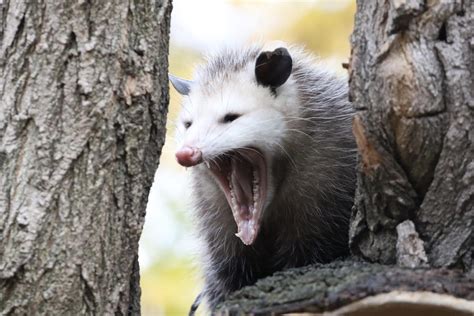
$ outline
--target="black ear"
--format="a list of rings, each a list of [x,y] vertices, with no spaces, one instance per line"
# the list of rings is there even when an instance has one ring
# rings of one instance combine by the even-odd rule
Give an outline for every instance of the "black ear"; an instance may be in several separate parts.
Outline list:
[[[258,83],[264,86],[268,86],[272,88],[276,88],[280,86],[286,82],[290,75],[292,70],[292,59],[287,49],[282,47],[280,47],[271,52],[261,52],[256,61],[255,68],[255,72],[256,78]]]
[[[176,91],[182,95],[188,95],[190,91],[192,83],[192,81],[187,80],[179,78],[171,74],[169,74],[169,79]]]

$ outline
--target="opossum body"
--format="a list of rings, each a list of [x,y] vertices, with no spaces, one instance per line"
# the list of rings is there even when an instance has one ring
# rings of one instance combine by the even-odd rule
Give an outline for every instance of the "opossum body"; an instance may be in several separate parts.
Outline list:
[[[198,69],[194,81],[188,81],[169,76],[173,85],[183,96],[183,107],[179,118],[177,135],[180,140],[176,155],[178,162],[192,170],[192,189],[197,223],[203,243],[203,258],[205,282],[204,293],[211,310],[230,293],[276,271],[318,262],[327,262],[347,254],[348,225],[355,186],[355,145],[351,130],[353,110],[348,100],[346,82],[327,71],[306,53],[295,47],[266,48],[254,46],[243,50],[226,50],[210,58],[207,64]]]

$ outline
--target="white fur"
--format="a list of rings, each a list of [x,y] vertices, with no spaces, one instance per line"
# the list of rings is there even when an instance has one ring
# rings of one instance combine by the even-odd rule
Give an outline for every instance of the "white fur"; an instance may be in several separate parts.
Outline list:
[[[184,97],[182,108],[178,121],[178,131],[177,135],[178,147],[188,146],[200,149],[204,160],[211,159],[230,150],[246,147],[255,147],[262,151],[266,157],[272,156],[275,152],[281,150],[280,146],[287,132],[287,118],[297,116],[299,107],[295,103],[297,91],[291,76],[286,83],[277,89],[277,97],[273,95],[268,87],[264,87],[256,83],[254,72],[254,62],[250,62],[243,70],[232,76],[232,80],[225,80],[213,86],[214,93],[210,94],[200,89],[199,78],[195,80],[189,95]],[[223,123],[222,118],[229,113],[239,114],[242,116],[230,123]],[[184,122],[192,122],[191,128],[185,129]]]

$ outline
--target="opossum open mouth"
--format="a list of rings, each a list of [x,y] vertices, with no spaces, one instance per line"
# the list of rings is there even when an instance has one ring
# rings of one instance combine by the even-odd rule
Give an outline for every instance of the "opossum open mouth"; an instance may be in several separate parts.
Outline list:
[[[251,245],[255,240],[258,234],[260,227],[263,207],[266,199],[267,189],[267,166],[263,154],[256,149],[241,149],[226,153],[214,159],[212,163],[208,164],[212,172],[217,179],[220,186],[225,195],[233,214],[238,229],[236,236],[240,238],[245,245]]]

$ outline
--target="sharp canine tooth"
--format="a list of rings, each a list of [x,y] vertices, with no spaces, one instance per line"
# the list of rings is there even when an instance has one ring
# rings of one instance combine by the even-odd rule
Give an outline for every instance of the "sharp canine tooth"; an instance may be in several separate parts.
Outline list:
[[[205,163],[208,169],[209,168],[210,170],[210,165],[208,161],[205,161]]]

